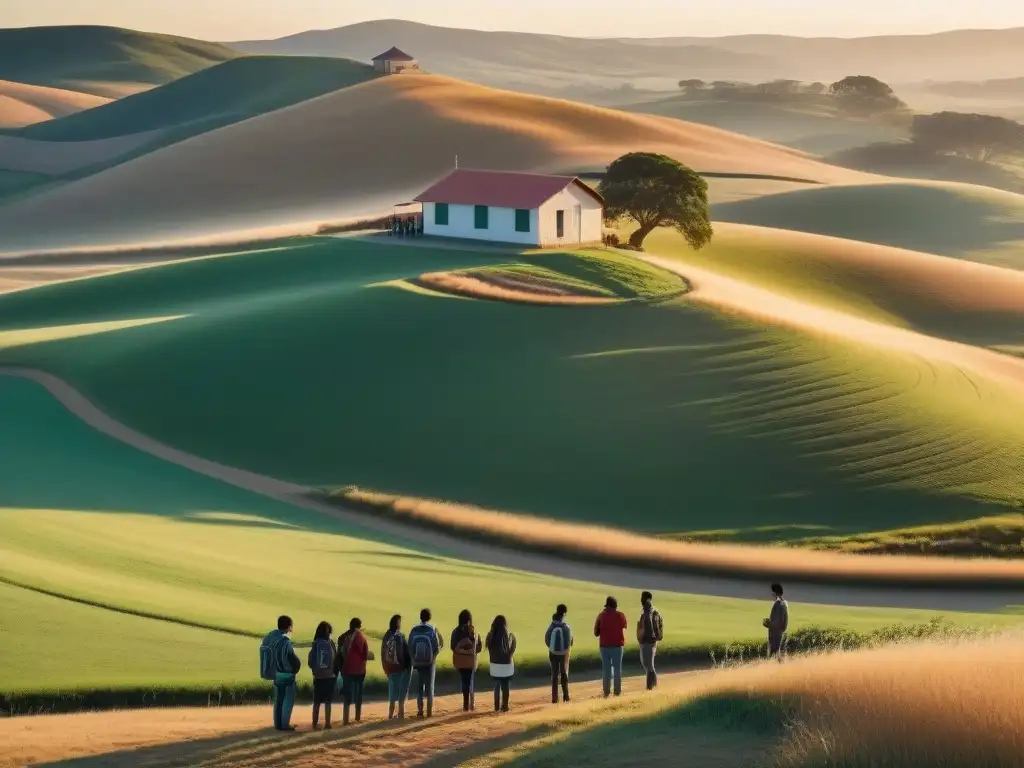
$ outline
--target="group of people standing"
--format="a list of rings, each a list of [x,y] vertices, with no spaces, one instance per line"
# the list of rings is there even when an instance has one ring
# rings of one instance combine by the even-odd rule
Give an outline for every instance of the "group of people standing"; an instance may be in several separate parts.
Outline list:
[[[313,676],[313,728],[318,730],[320,712],[323,707],[325,728],[332,728],[332,705],[339,688],[344,706],[342,723],[360,722],[367,663],[375,659],[358,618],[351,619],[348,630],[334,641],[332,625],[322,621],[317,627],[307,661]],[[432,622],[432,611],[421,609],[418,622],[405,633],[401,615],[392,616],[380,647],[380,660],[388,683],[388,719],[402,718],[414,683],[418,717],[432,717],[437,661],[445,646],[441,633]],[[470,610],[462,610],[450,638],[453,666],[460,676],[464,712],[475,711],[476,670],[481,656],[486,652],[493,689],[493,711],[508,712],[512,679],[515,675],[516,638],[503,615],[496,616],[485,636],[476,629]],[[261,678],[273,682],[273,725],[280,730],[296,730],[290,721],[297,688],[296,677],[302,666],[290,638],[294,628],[291,617],[280,616],[277,628],[265,637],[260,649]],[[628,621],[614,597],[608,597],[592,628],[601,652],[603,696],[622,694],[622,666]],[[544,635],[551,671],[551,702],[570,701],[569,668],[575,637],[567,620],[568,606],[559,604]],[[653,605],[652,592],[644,591],[641,596],[641,612],[635,628],[648,691],[659,684],[655,661],[658,645],[664,638],[663,617]],[[789,615],[779,584],[771,585],[777,601],[764,625],[769,628],[769,647],[773,656],[780,653]]]

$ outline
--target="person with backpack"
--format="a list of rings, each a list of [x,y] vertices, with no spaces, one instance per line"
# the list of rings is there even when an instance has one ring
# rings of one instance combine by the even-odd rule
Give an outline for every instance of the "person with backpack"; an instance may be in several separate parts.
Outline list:
[[[568,608],[563,604],[559,604],[553,617],[552,621],[545,634],[545,642],[549,651],[549,661],[551,669],[552,693],[552,704],[558,704],[559,683],[562,691],[562,699],[565,703],[570,701],[568,686],[568,669],[571,650],[574,640],[570,626],[564,620]]]
[[[401,630],[402,617],[397,614],[391,617],[388,630],[382,639],[381,650],[382,665],[388,682],[388,720],[394,719],[396,712],[399,719],[405,719],[405,704],[410,682],[411,659],[407,640]]]
[[[313,676],[313,697],[312,726],[314,731],[319,728],[319,715],[322,704],[324,709],[326,729],[332,729],[332,707],[334,691],[337,685],[336,647],[332,639],[333,629],[329,623],[321,622],[317,627],[307,661]]]
[[[606,600],[605,608],[597,617],[594,627],[594,634],[599,640],[603,672],[603,694],[606,699],[611,694],[613,677],[614,679],[614,696],[620,696],[622,688],[622,665],[625,641],[625,631],[628,623],[625,615],[618,611],[616,598],[609,596]]]
[[[786,634],[788,630],[789,618],[788,604],[783,597],[783,586],[778,583],[773,583],[770,588],[775,599],[769,617],[763,620],[763,625],[768,631],[768,644],[769,658],[775,658],[781,663],[785,646]]]
[[[497,615],[494,620],[485,642],[489,655],[489,667],[490,675],[494,681],[494,711],[509,712],[510,684],[515,673],[514,658],[517,644],[515,636],[509,631],[506,618],[502,615]]]
[[[640,645],[640,656],[641,664],[646,673],[646,687],[648,691],[655,689],[658,681],[655,665],[655,657],[658,643],[663,640],[663,621],[659,611],[652,606],[653,597],[651,592],[645,590],[641,596],[641,615],[637,625],[637,638]]]
[[[413,669],[416,673],[418,717],[424,717],[424,699],[426,699],[426,717],[432,717],[437,658],[443,646],[443,641],[437,629],[431,624],[432,614],[430,609],[425,608],[420,611],[420,623],[413,627],[408,636],[409,650]]]
[[[263,639],[260,649],[260,671],[262,679],[273,682],[273,720],[275,729],[283,731],[293,731],[297,728],[289,723],[297,691],[296,676],[301,668],[301,662],[295,653],[291,638],[294,628],[293,621],[288,615],[283,615],[278,618],[277,629],[271,632]]]
[[[344,705],[343,716],[343,726],[350,722],[350,707],[354,706],[355,722],[360,722],[367,661],[376,659],[373,652],[369,650],[368,643],[361,629],[362,625],[361,619],[353,618],[350,622],[350,629],[339,642],[338,654],[342,660],[340,670],[343,682],[342,688]]]
[[[482,641],[474,627],[470,611],[465,609],[460,612],[458,619],[458,625],[452,633],[451,640],[451,646],[453,654],[453,666],[458,670],[461,679],[463,699],[463,711],[467,712],[475,709],[475,697],[474,686],[478,655],[482,649]]]

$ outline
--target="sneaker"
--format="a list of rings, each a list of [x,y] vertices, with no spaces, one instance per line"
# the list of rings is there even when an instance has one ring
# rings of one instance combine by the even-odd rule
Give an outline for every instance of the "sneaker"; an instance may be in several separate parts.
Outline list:
[[[327,722],[324,727],[325,727],[325,729],[329,730],[333,729],[333,726],[331,722]]]

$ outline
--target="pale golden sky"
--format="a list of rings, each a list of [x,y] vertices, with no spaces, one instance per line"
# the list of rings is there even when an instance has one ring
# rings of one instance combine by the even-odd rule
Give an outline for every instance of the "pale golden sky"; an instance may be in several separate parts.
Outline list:
[[[233,40],[277,37],[314,28],[329,28],[376,18],[401,18],[448,26],[545,32],[577,36],[707,36],[748,33],[841,36],[929,32],[959,28],[992,28],[1024,26],[1024,3],[1019,0],[805,0],[432,0],[186,0],[0,0],[0,27],[58,24],[105,24],[219,40]]]

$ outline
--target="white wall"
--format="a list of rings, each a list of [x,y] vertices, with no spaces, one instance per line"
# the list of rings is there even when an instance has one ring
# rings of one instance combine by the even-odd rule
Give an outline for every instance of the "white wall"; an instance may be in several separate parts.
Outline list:
[[[598,243],[602,241],[603,225],[603,207],[596,199],[574,183],[546,202],[539,210],[540,222],[540,245],[547,247],[563,246],[584,243]],[[557,237],[557,210],[563,210],[565,225],[562,239]],[[578,221],[576,206],[580,206]]]
[[[424,203],[424,234],[428,235],[530,245],[538,245],[538,213],[536,209],[530,211],[530,232],[524,233],[515,231],[515,209],[490,207],[489,214],[488,228],[480,230],[475,228],[475,211],[473,205],[449,205],[449,222],[447,226],[435,224],[435,203]]]

